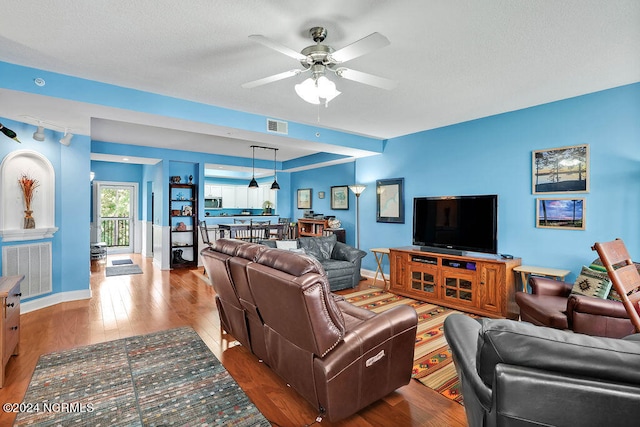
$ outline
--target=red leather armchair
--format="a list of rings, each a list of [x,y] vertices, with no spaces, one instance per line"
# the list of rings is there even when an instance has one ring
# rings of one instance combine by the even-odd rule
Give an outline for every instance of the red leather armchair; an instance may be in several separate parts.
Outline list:
[[[545,326],[560,329],[568,329],[578,333],[604,337],[619,338],[632,334],[635,330],[622,303],[617,301],[603,299],[580,295],[571,294],[572,284],[548,278],[530,276],[529,283],[533,293],[517,292],[515,298],[516,302],[520,308],[521,320],[540,326]]]

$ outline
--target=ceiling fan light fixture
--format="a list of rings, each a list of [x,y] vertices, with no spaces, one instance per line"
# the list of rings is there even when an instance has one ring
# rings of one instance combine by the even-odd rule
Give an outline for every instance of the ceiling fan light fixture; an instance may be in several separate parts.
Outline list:
[[[311,77],[299,84],[295,85],[296,92],[300,98],[309,103],[317,105],[324,101],[325,105],[327,104],[336,97],[342,93],[337,90],[335,83],[323,75],[315,79]]]
[[[295,90],[298,96],[308,103],[315,104],[319,104],[320,102],[315,85],[315,82],[313,78],[309,78],[299,84],[295,84]]]

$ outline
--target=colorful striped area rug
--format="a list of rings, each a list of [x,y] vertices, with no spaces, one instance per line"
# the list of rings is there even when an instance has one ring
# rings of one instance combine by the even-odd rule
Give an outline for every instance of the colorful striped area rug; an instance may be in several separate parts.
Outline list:
[[[46,354],[40,357],[23,401],[19,406],[15,426],[35,425],[40,426],[163,426],[167,425],[204,426],[266,427],[270,424],[191,327],[184,327]]]
[[[418,315],[417,335],[415,345],[413,373],[412,377],[428,387],[455,401],[462,403],[462,397],[460,385],[452,358],[451,351],[445,339],[443,331],[443,323],[447,316],[458,311],[386,292],[378,288],[373,288],[342,295],[352,304],[376,312],[382,312],[399,305],[408,305],[414,308]]]

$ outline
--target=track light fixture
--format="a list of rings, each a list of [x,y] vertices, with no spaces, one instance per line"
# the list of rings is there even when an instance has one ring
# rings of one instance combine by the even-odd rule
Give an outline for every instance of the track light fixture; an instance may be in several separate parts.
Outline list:
[[[65,130],[65,132],[64,136],[58,141],[62,144],[66,146],[69,146],[72,138],[73,138],[73,134],[69,133]]]
[[[44,127],[39,123],[37,129],[33,134],[33,139],[41,142],[45,140]]]
[[[45,133],[45,129],[49,129],[60,132],[64,131],[64,135],[60,138],[59,142],[65,146],[69,146],[74,135],[70,132],[70,128],[62,125],[44,120],[39,117],[24,115],[20,117],[26,120],[24,121],[37,127],[32,136],[34,140],[40,142],[45,141],[46,137]]]

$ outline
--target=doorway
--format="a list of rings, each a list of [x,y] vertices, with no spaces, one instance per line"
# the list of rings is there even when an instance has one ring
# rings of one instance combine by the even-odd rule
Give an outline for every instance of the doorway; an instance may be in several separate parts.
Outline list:
[[[135,220],[137,215],[137,183],[94,182],[95,220],[99,241],[107,243],[108,254],[125,253],[134,253]]]

